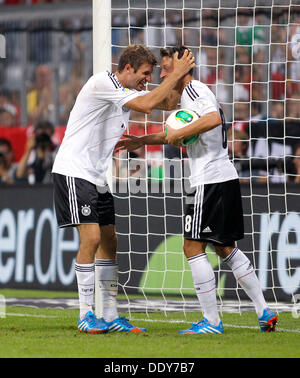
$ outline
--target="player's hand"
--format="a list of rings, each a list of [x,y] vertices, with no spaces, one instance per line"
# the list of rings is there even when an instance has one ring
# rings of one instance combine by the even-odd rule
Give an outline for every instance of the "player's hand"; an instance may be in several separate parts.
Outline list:
[[[129,152],[131,152],[143,146],[144,144],[141,139],[141,138],[138,137],[133,135],[126,134],[124,135],[123,135],[125,139],[120,140],[116,145],[115,150],[117,152],[122,150],[126,150]]]
[[[170,127],[166,124],[166,128],[168,132],[167,133],[165,138],[165,142],[168,144],[174,145],[177,146],[181,145],[181,139],[178,134],[177,130],[175,130]]]
[[[195,67],[195,58],[191,50],[187,49],[184,52],[183,56],[179,59],[178,58],[178,52],[176,52],[173,56],[174,73],[179,77],[181,77],[186,74],[194,67]]]

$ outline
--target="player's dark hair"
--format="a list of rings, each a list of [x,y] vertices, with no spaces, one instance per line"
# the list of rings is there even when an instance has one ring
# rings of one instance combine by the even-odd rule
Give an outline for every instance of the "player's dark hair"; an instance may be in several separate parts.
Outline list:
[[[157,60],[155,56],[151,51],[150,49],[143,45],[129,45],[123,52],[119,60],[118,68],[118,72],[122,72],[127,64],[129,64],[133,68],[135,73],[144,63],[154,66],[157,64]]]
[[[189,50],[186,46],[182,45],[178,46],[165,48],[161,48],[160,50],[160,54],[161,58],[166,57],[174,58],[173,57],[173,56],[177,51],[178,53],[178,59],[181,59],[185,51],[185,50]],[[193,74],[193,68],[187,73],[191,75]]]

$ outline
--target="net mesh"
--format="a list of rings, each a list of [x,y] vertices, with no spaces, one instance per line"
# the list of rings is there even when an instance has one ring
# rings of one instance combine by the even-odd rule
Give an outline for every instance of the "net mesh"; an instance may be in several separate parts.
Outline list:
[[[300,167],[299,127],[300,107],[300,5],[299,1],[271,0],[256,0],[181,1],[130,0],[113,4],[112,13],[112,71],[116,70],[119,57],[128,44],[146,44],[159,57],[159,48],[183,44],[192,50],[196,58],[195,78],[208,85],[215,94],[223,109],[228,125],[229,154],[239,173],[241,183],[245,216],[245,238],[237,244],[253,263],[262,286],[266,299],[278,305],[280,301],[291,303],[299,291],[300,275],[299,264],[300,238],[299,195]],[[137,306],[134,294],[140,294],[144,300],[146,311],[155,311],[159,309],[166,312],[179,307],[185,312],[194,307],[195,295],[191,273],[183,252],[183,214],[185,198],[190,189],[188,180],[189,170],[185,149],[171,146],[148,146],[132,153],[116,153],[114,157],[113,182],[117,204],[116,213],[119,242],[119,258],[124,268],[120,273],[120,285],[131,309]],[[246,297],[227,268],[208,245],[207,254],[216,274],[218,286],[218,297],[221,308],[242,309]],[[138,136],[162,131],[168,112],[154,111],[149,115],[132,112],[127,133]],[[160,83],[159,70],[156,66],[149,89],[153,89]]]

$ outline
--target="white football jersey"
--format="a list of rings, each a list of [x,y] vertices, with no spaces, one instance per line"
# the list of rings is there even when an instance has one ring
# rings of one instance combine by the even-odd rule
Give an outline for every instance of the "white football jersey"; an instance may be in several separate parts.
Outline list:
[[[187,152],[189,159],[189,163],[191,172],[190,181],[192,187],[203,184],[207,184],[223,182],[238,178],[237,172],[234,166],[229,159],[228,154],[226,131],[225,125],[220,125],[209,131],[200,134],[196,142],[187,145]],[[215,111],[222,113],[221,118],[225,119],[214,94],[206,85],[196,80],[192,80],[184,89],[181,98],[180,107],[193,110],[201,117],[208,113]]]
[[[129,119],[130,111],[124,105],[129,101],[148,92],[144,91],[139,92],[135,90],[131,90],[122,86],[114,74],[107,71],[95,75],[90,78],[80,91],[70,115],[65,134],[54,163],[52,171],[51,172],[84,179],[98,186],[101,186],[107,183],[106,175],[110,160],[112,157],[115,146],[127,128]]]

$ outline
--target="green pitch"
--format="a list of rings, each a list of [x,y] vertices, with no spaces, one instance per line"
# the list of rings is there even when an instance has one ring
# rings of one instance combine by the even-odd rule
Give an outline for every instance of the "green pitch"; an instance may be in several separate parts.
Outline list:
[[[284,358],[300,357],[300,319],[293,317],[291,313],[281,313],[278,329],[275,333],[261,334],[258,328],[257,318],[254,313],[232,314],[222,314],[225,331],[223,335],[203,335],[195,336],[178,334],[178,330],[182,329],[201,319],[201,315],[194,313],[188,313],[185,318],[182,313],[171,313],[167,315],[160,313],[152,313],[147,315],[142,313],[131,313],[131,319],[134,324],[147,328],[147,334],[124,334],[119,333],[111,334],[94,335],[82,334],[77,331],[78,310],[49,309],[6,306],[6,317],[0,319],[0,358],[56,358],[81,358],[85,357],[102,358],[181,358],[220,358],[227,357],[246,358],[259,357]],[[7,292],[0,291],[3,296]]]

